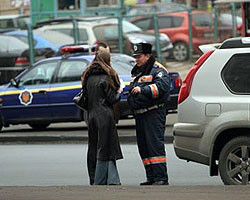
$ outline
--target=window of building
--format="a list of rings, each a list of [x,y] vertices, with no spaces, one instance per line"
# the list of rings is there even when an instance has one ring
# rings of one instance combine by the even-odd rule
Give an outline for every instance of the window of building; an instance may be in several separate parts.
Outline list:
[[[80,9],[80,0],[58,0],[58,6],[59,10],[75,10]]]

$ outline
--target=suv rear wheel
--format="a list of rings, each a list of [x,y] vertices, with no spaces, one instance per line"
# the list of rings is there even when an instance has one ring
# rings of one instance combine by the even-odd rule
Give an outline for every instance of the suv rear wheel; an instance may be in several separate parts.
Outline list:
[[[182,61],[187,60],[189,55],[188,55],[189,53],[187,45],[183,42],[178,42],[174,44],[173,51],[173,55],[174,59],[178,61]]]
[[[250,137],[237,137],[228,142],[223,148],[220,154],[219,159],[219,170],[221,178],[225,185],[246,185],[250,184]]]

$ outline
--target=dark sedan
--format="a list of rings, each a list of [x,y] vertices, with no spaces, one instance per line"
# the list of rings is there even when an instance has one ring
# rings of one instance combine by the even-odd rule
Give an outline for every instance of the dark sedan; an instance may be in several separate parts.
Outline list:
[[[0,67],[7,67],[22,66],[26,66],[29,64],[29,60],[27,56],[26,57],[25,52],[29,47],[29,46],[23,42],[15,38],[16,37],[0,35],[0,42],[1,46],[0,51]]]

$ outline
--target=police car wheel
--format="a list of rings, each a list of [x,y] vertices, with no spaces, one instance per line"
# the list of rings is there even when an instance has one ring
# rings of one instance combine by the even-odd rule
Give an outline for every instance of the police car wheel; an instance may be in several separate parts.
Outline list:
[[[39,124],[34,123],[30,123],[29,126],[35,130],[43,130],[47,128],[50,124],[50,123],[43,124],[39,123]]]

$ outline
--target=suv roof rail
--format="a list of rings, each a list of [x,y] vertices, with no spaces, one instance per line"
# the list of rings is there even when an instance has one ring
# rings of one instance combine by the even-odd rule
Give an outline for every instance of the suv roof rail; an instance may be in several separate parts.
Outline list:
[[[222,44],[219,49],[223,49],[236,48],[250,48],[250,38],[248,37],[242,37],[244,38],[239,37],[237,38],[232,38],[225,40]]]

